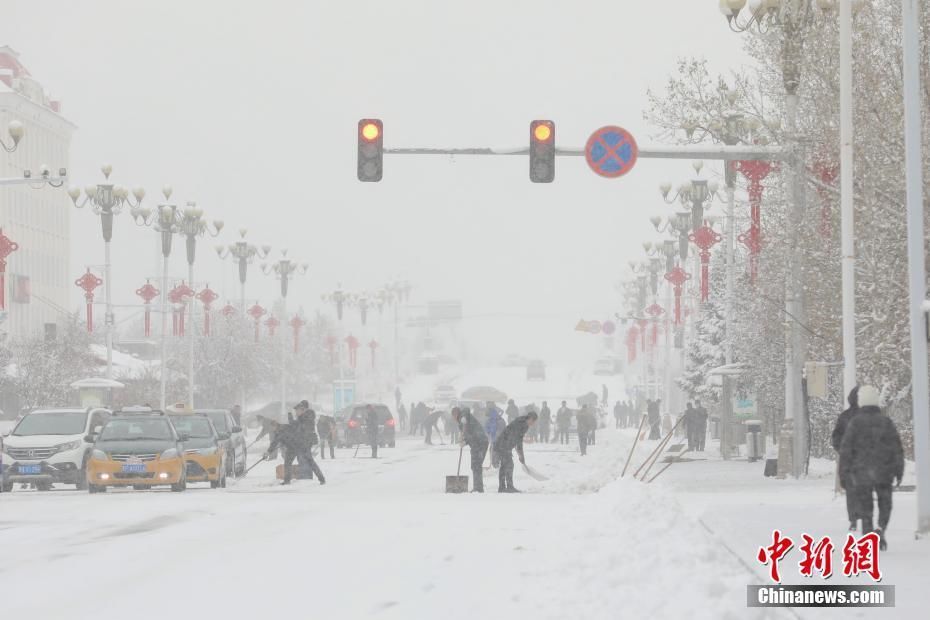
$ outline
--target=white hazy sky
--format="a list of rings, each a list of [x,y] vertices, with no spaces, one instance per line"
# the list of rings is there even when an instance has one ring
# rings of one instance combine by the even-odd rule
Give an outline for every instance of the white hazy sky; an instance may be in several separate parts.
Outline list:
[[[744,62],[739,37],[729,31],[713,0],[438,1],[434,0],[314,1],[255,0],[0,0],[0,43],[12,45],[31,72],[63,105],[63,113],[78,125],[71,151],[70,173],[76,185],[98,182],[100,162],[111,162],[114,182],[146,187],[150,207],[157,203],[162,184],[172,184],[178,204],[195,199],[210,218],[224,218],[228,228],[219,241],[234,241],[236,228],[247,227],[252,242],[290,249],[291,257],[311,263],[311,273],[292,286],[291,307],[319,308],[321,295],[341,282],[349,289],[375,288],[398,273],[416,284],[415,299],[461,298],[468,315],[508,315],[470,320],[471,350],[497,355],[512,351],[549,358],[592,353],[592,339],[571,332],[577,318],[604,318],[620,307],[613,287],[630,259],[642,256],[641,241],[655,237],[647,216],[668,213],[656,189],[660,181],[680,182],[693,173],[687,162],[642,161],[622,180],[599,179],[580,158],[559,158],[554,185],[530,184],[526,158],[386,157],[384,182],[364,185],[356,180],[356,122],[367,115],[384,119],[386,146],[524,146],[532,118],[554,119],[560,146],[581,146],[596,127],[619,123],[648,145],[652,131],[642,119],[647,87],[661,88],[680,56],[701,55],[721,72]],[[136,303],[132,291],[156,271],[153,232],[135,227],[123,216],[114,237],[116,302]],[[73,213],[72,272],[103,261],[97,218],[86,212]],[[197,277],[235,298],[234,275],[214,256],[212,239],[203,242]],[[247,295],[270,304],[273,282],[253,268]],[[183,276],[182,246],[178,244],[172,272]]]

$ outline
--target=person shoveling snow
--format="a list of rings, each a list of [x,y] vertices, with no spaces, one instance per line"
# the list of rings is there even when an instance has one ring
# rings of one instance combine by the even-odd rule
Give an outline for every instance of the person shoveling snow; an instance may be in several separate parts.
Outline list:
[[[532,411],[525,415],[518,417],[501,432],[494,443],[494,452],[500,463],[499,476],[499,493],[518,493],[513,484],[513,478],[514,464],[512,452],[516,448],[521,465],[526,465],[523,444],[524,436],[536,422],[538,418],[536,412]]]

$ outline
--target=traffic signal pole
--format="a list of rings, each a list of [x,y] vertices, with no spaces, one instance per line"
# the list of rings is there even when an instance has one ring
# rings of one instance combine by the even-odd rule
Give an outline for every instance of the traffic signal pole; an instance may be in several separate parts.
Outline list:
[[[752,146],[719,146],[639,147],[638,158],[655,159],[678,159],[689,160],[696,159],[719,160],[760,160],[783,161],[789,158],[787,152],[782,147]],[[412,148],[385,148],[383,153],[394,155],[463,155],[486,156],[528,156],[531,150],[527,147],[509,148],[479,147],[455,148]],[[558,157],[584,157],[585,153],[584,148],[565,147],[557,147],[554,154]]]

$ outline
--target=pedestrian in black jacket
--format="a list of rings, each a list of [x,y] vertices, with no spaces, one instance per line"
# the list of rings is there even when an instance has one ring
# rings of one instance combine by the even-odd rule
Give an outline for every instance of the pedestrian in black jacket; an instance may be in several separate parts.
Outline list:
[[[524,437],[531,426],[535,425],[538,416],[535,412],[531,412],[526,415],[518,417],[499,434],[494,444],[494,450],[500,462],[499,477],[499,493],[516,493],[520,492],[513,486],[513,478],[514,464],[512,452],[516,448],[520,463],[525,465],[525,459],[523,445]]]
[[[702,405],[700,400],[696,400],[694,409],[695,413],[696,426],[695,433],[696,450],[702,453],[705,449],[705,445],[707,432],[708,419],[709,417],[707,409]]]
[[[367,413],[366,422],[366,430],[369,443],[371,447],[371,458],[378,458],[379,430],[379,424],[377,412],[375,410],[370,404],[366,408]]]
[[[456,407],[452,411],[453,417],[461,429],[462,443],[469,446],[470,450],[471,467],[473,479],[473,492],[484,493],[483,480],[483,464],[488,448],[488,438],[479,420],[466,408],[462,410]]]
[[[904,471],[904,460],[903,447],[898,433],[892,420],[881,412],[879,405],[879,391],[871,386],[862,386],[858,393],[859,412],[853,416],[844,433],[840,448],[840,480],[845,482],[847,493],[852,492],[856,498],[856,514],[861,520],[863,533],[876,532],[881,540],[880,549],[887,548],[885,534],[892,508],[892,484],[900,485]],[[873,493],[877,498],[879,511],[877,528],[873,528],[873,516],[874,510]]]
[[[546,401],[543,401],[539,416],[539,434],[541,443],[549,443],[550,441],[552,418],[551,412]]]
[[[859,386],[855,386],[850,392],[847,399],[849,405],[847,409],[840,413],[832,433],[831,439],[831,443],[837,454],[838,460],[843,438],[850,421],[858,412],[858,394]],[[846,504],[850,531],[855,531],[858,525],[858,518],[856,515],[856,499],[853,493],[848,490],[845,492],[846,498]],[[846,489],[851,488],[841,478],[840,483],[841,488]],[[840,467],[838,462],[837,470],[839,473]]]
[[[325,459],[326,448],[328,443],[330,455],[334,460],[335,426],[335,422],[333,418],[325,415],[318,416],[317,429],[320,440],[320,455],[322,459]]]
[[[312,460],[312,449],[319,441],[316,429],[316,412],[309,408],[309,401],[303,400],[295,406],[295,411],[297,415],[296,419],[289,413],[288,415],[289,419],[296,427],[301,437],[307,446],[306,455],[310,455]],[[301,478],[306,477],[312,480],[314,473],[313,468],[310,464],[308,459],[303,455],[298,455],[297,459],[298,463],[298,469]]]
[[[505,414],[508,422],[508,424],[514,422],[519,415],[519,408],[515,404],[514,400],[510,399],[506,408]]]
[[[283,425],[275,422],[274,439],[265,455],[265,460],[273,460],[271,455],[276,452],[279,447],[284,447],[284,485],[290,484],[292,476],[292,466],[295,458],[302,457],[317,476],[321,485],[326,483],[323,473],[315,462],[310,452],[310,448],[303,433],[296,422]]]

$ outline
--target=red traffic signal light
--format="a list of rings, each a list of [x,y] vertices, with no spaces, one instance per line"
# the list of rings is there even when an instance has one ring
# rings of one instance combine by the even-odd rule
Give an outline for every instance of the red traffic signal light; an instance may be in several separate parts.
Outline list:
[[[381,180],[383,175],[383,122],[379,119],[361,119],[358,124],[358,143],[357,176],[359,181],[366,182],[377,182]]]
[[[555,126],[552,120],[533,120],[530,125],[530,180],[535,183],[552,183],[555,175]]]

